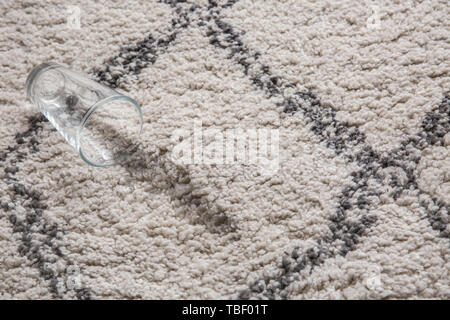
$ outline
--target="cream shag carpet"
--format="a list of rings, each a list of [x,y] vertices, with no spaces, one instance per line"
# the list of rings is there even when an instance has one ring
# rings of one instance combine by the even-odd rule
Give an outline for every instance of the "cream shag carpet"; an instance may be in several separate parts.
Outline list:
[[[450,200],[450,71],[449,8],[447,0],[401,1],[205,1],[69,1],[9,0],[0,3],[0,253],[0,298],[150,299],[191,298],[347,299],[450,298],[449,204]],[[133,96],[142,105],[145,121],[138,165],[131,167],[96,168],[87,166],[26,98],[23,84],[30,69],[43,61],[56,61]],[[250,166],[181,164],[171,158],[178,141],[172,137],[176,129],[190,130],[201,120],[204,129],[266,128],[279,131],[279,171],[267,176]]]

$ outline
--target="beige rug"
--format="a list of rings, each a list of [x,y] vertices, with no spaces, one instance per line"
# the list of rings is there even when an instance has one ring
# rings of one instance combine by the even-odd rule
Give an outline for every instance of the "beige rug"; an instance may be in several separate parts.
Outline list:
[[[449,7],[447,1],[249,1],[103,1],[99,3],[76,1],[3,0],[0,5],[0,257],[0,298],[5,299],[248,299],[450,299],[449,205],[450,201],[450,70]],[[24,82],[30,69],[43,61],[55,61],[89,74],[92,78],[118,88],[141,103],[145,120],[137,164],[99,169],[87,165],[25,97]],[[200,161],[183,162],[174,156],[183,141],[192,142],[194,128],[222,133],[240,129],[246,132],[274,132],[270,142],[276,148],[270,159],[273,171],[237,160],[225,163],[207,163],[206,151]],[[216,139],[202,139],[202,150],[212,150]],[[243,150],[250,150],[252,138]]]

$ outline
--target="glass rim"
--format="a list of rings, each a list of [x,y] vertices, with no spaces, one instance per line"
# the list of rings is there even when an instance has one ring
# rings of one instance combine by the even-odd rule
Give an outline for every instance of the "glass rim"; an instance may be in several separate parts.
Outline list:
[[[140,121],[139,128],[137,135],[139,137],[142,131],[143,127],[143,114],[140,105],[133,99],[127,96],[118,94],[118,95],[109,96],[97,102],[91,106],[84,116],[78,128],[76,137],[77,141],[78,150],[77,151],[81,158],[87,163],[95,167],[104,167],[116,164],[117,163],[115,159],[109,161],[102,164],[93,162],[88,159],[82,152],[82,147],[80,141],[83,129],[84,129],[88,121],[98,108],[113,101],[118,100],[123,100],[130,103],[135,106],[138,112]]]

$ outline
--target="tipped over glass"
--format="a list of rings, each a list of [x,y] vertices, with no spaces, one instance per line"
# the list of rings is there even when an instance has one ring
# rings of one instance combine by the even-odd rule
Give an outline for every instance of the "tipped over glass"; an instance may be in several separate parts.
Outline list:
[[[135,151],[138,139],[142,130],[143,122],[143,116],[139,104],[133,99],[120,93],[113,89],[92,80],[82,74],[73,71],[59,64],[52,62],[45,62],[32,69],[26,81],[26,89],[27,95],[40,111],[63,136],[66,140],[79,154],[84,161],[91,165],[99,167],[108,166],[122,162]]]

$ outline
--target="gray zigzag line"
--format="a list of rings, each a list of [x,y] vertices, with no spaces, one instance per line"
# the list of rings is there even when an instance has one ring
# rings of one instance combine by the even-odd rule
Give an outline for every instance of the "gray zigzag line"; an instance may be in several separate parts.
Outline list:
[[[374,161],[378,162],[379,158],[370,147],[365,147],[363,152],[356,155],[346,154],[344,153],[357,145],[364,145],[365,139],[364,135],[357,130],[349,129],[344,125],[332,122],[335,136],[321,137],[329,147],[333,147],[338,155],[342,152],[351,161],[364,162],[367,167],[364,171],[358,171],[353,174],[357,188],[353,191],[351,186],[343,189],[343,198],[335,215],[329,219],[336,224],[330,226],[332,236],[320,240],[318,248],[312,248],[300,258],[295,248],[291,256],[300,262],[291,270],[296,273],[308,265],[314,266],[322,263],[325,258],[331,256],[330,251],[321,245],[321,241],[325,243],[331,240],[342,239],[346,244],[341,252],[344,256],[347,251],[352,250],[365,229],[371,226],[375,221],[375,217],[363,214],[358,223],[348,223],[343,214],[351,205],[349,196],[356,197],[356,204],[359,209],[367,209],[369,203],[366,198],[372,195],[377,195],[375,190],[367,190],[367,182],[369,178],[377,178],[377,171],[373,166]],[[307,92],[297,93],[295,97],[286,98],[280,106],[287,112],[295,112],[300,108],[312,123],[311,129],[320,136],[321,126],[326,125],[331,118],[334,122],[334,111],[330,108],[321,104],[314,94]],[[244,67],[245,72],[248,76],[248,69],[252,66],[245,56],[249,57],[249,50],[244,47],[238,36],[234,32],[230,26],[217,19],[218,14],[216,1],[210,1],[209,9],[214,21],[221,30],[218,32],[231,37],[231,44],[223,44],[215,37],[215,33],[208,34],[211,38],[211,44],[226,49],[233,49],[230,58],[235,59],[237,54],[242,55],[236,62]],[[270,77],[270,83],[257,76],[251,78],[256,86],[272,95],[279,95],[281,86],[278,82],[283,80],[278,77]],[[266,291],[266,296],[271,297],[279,285],[286,287],[290,280],[289,271],[276,280],[274,286],[261,289],[261,284],[257,282],[252,285],[248,294],[256,292]],[[138,65],[137,72],[131,64],[127,72],[138,73],[147,65]],[[102,80],[113,86],[117,85],[116,80],[107,77]],[[283,259],[282,264],[283,268],[290,270],[291,261]],[[264,75],[270,75],[268,67],[262,66]],[[237,1],[231,0],[222,6],[227,7],[232,5]],[[176,1],[163,1],[174,6],[176,5]],[[301,109],[306,105],[320,108]],[[245,298],[247,293],[243,292],[240,297]],[[258,59],[258,52],[251,57]],[[105,75],[100,72],[97,76],[101,78]],[[0,162],[3,157],[0,153]],[[107,70],[103,72],[108,74]]]
[[[295,86],[272,74],[269,67],[258,63],[260,54],[247,48],[232,27],[220,19],[219,12],[212,8],[207,16],[202,18],[202,21],[213,21],[212,25],[208,26],[207,33],[211,44],[219,48],[230,51],[228,58],[233,60],[243,67],[245,73],[259,89],[263,90],[269,96],[282,96],[284,101],[278,105],[287,113],[302,112],[310,125],[310,129],[330,148],[350,161],[358,163],[363,169],[352,173],[353,185],[344,188],[340,197],[338,207],[330,219],[330,234],[318,240],[318,245],[307,250],[305,254],[299,255],[296,248],[292,251],[291,256],[295,263],[286,258],[281,261],[282,274],[276,279],[260,280],[250,285],[249,290],[242,291],[239,297],[245,299],[255,294],[273,299],[278,291],[285,299],[288,293],[283,291],[294,279],[296,274],[308,266],[312,268],[321,264],[328,258],[338,254],[344,255],[355,248],[364,232],[375,223],[377,217],[367,214],[374,205],[373,200],[380,194],[373,188],[368,188],[369,180],[381,185],[386,183],[396,188],[397,197],[405,190],[412,188],[419,192],[413,168],[400,162],[407,160],[411,154],[409,150],[401,155],[401,161],[389,161],[389,153],[382,155],[374,151],[366,142],[365,135],[356,128],[350,128],[336,120],[336,111],[327,105],[323,105],[313,92],[297,92],[292,96],[284,95],[285,89]],[[448,97],[445,97],[441,106],[428,113],[422,126],[425,133],[419,133],[416,145],[423,144],[431,146],[442,144],[444,135],[449,131],[448,116]],[[449,234],[445,230],[448,217],[448,205],[436,199],[430,200],[439,206],[439,210],[425,212],[433,229],[439,231],[441,236],[448,238]],[[383,182],[378,169],[393,165],[400,168],[407,174],[408,180],[403,186],[393,181],[399,181],[395,176],[388,182]],[[356,209],[360,218],[355,223],[346,218],[346,211]],[[337,240],[344,241],[342,246],[336,253],[328,246]],[[433,127],[425,123],[427,119],[437,119],[443,119],[442,124]],[[414,138],[410,137],[402,145],[401,150],[410,145]],[[429,202],[424,202],[421,207],[426,208]],[[354,153],[355,147],[360,147],[360,151]]]
[[[27,257],[39,270],[39,275],[49,282],[49,290],[55,298],[62,298],[63,295],[80,299],[91,299],[91,289],[84,287],[78,287],[72,282],[74,278],[72,269],[76,269],[75,264],[62,253],[62,232],[57,224],[45,221],[42,215],[47,206],[42,200],[40,193],[18,181],[16,175],[19,170],[18,163],[22,162],[26,155],[25,149],[33,153],[39,151],[39,137],[43,130],[43,124],[48,121],[40,113],[29,119],[27,131],[15,134],[15,144],[8,147],[6,151],[0,153],[0,163],[10,160],[9,165],[4,168],[5,179],[9,185],[13,195],[11,200],[15,203],[1,203],[1,207],[9,214],[9,219],[13,226],[13,232],[21,234],[21,244],[19,250],[20,254]],[[189,14],[197,9],[197,6],[189,4],[174,5],[176,17],[172,19],[171,25],[168,31],[168,35],[155,39],[150,35],[138,43],[124,47],[117,56],[108,60],[103,68],[93,71],[94,76],[100,81],[114,87],[118,86],[121,78],[129,74],[138,74],[142,69],[156,61],[157,56],[166,50],[176,38],[179,32],[190,24]],[[27,210],[25,217],[20,217],[12,212],[17,201],[24,203]],[[52,269],[51,265],[59,261],[64,261],[65,269],[58,272]],[[119,67],[123,67],[121,72],[113,72],[111,67]],[[39,245],[34,244],[39,241]]]

